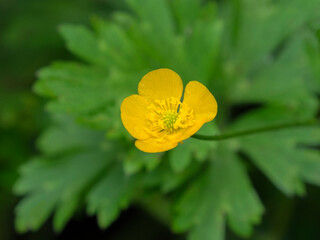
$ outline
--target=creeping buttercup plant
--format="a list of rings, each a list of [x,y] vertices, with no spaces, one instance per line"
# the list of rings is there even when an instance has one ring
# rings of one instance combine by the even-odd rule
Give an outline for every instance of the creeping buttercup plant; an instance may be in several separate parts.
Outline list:
[[[15,192],[23,197],[16,209],[16,228],[21,232],[38,230],[52,214],[55,231],[61,231],[72,217],[85,206],[89,215],[96,215],[100,226],[105,229],[131,204],[139,205],[164,222],[176,233],[186,233],[190,240],[223,240],[226,225],[243,238],[252,234],[254,224],[258,224],[263,216],[264,208],[249,178],[247,161],[253,163],[280,191],[289,196],[305,194],[305,183],[320,185],[320,151],[310,147],[320,143],[320,128],[316,116],[320,106],[316,95],[320,93],[319,40],[317,33],[320,15],[318,0],[267,1],[245,0],[224,1],[176,0],[126,0],[130,9],[126,12],[115,12],[110,20],[93,18],[93,29],[77,25],[65,25],[58,28],[68,48],[80,60],[71,62],[57,62],[40,70],[34,89],[36,93],[49,99],[47,109],[52,119],[52,125],[39,137],[38,144],[40,154],[21,167],[21,175],[15,186]],[[193,137],[179,140],[162,151],[170,149],[181,140],[184,142],[164,153],[145,153],[135,147],[134,140],[122,125],[121,115],[139,110],[142,105],[132,104],[125,110],[121,111],[121,103],[129,96],[136,93],[137,85],[144,75],[153,70],[167,67],[178,73],[186,86],[190,82],[213,93],[219,105],[219,113],[213,122],[213,114],[201,123],[208,122]],[[230,114],[233,107],[253,104],[258,107],[235,116]],[[138,140],[144,137],[133,133],[124,122],[125,127]],[[169,132],[176,127],[169,123],[165,129]],[[173,100],[168,101],[180,101],[180,95]],[[190,120],[190,124],[199,124]]]

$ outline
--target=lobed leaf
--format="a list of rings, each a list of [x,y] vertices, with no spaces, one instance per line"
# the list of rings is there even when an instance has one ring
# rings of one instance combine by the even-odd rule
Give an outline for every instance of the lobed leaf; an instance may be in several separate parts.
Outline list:
[[[240,62],[248,68],[254,68],[259,61],[261,61],[265,58],[288,37],[293,33],[297,31],[305,24],[319,16],[319,12],[316,10],[318,6],[318,0],[311,0],[307,2],[302,0],[292,0],[294,1],[283,0],[275,2],[264,0],[258,2],[253,0],[243,0],[239,5],[235,5],[235,7],[239,7],[242,14],[239,20],[241,24],[237,41],[237,52],[236,54]]]
[[[60,231],[66,222],[76,209],[74,206],[66,206],[66,202],[77,202],[85,190],[103,169],[107,167],[109,163],[107,155],[103,153],[89,152],[85,152],[63,157],[57,160],[53,161],[41,158],[37,158],[25,165],[22,171],[22,175],[15,187],[16,194],[28,194],[24,199],[17,207],[16,212],[16,223],[17,229],[21,232],[25,232],[29,230],[37,230],[51,214],[55,208],[59,209],[55,217],[56,221],[55,228]],[[70,212],[63,212],[67,210]]]
[[[61,115],[56,115],[56,126],[43,134],[39,145],[43,150],[46,155],[34,158],[26,164],[22,166],[20,179],[16,183],[14,189],[15,193],[19,195],[26,195],[16,208],[16,223],[17,229],[21,232],[25,232],[31,230],[36,231],[55,211],[54,220],[54,226],[56,231],[61,231],[67,222],[73,215],[87,190],[99,175],[113,162],[115,157],[111,147],[107,148],[104,145],[104,150],[100,149],[103,140],[102,135],[98,132],[86,129],[77,125],[69,118]],[[85,138],[79,139],[80,136]]]
[[[317,169],[316,155],[312,154],[308,150],[301,146],[315,143],[320,141],[320,128],[316,126],[310,127],[302,127],[287,129],[251,135],[239,138],[237,141],[239,148],[249,155],[254,163],[261,169],[280,190],[289,195],[304,193],[304,186],[303,181],[308,173],[306,171],[311,164]],[[291,114],[283,111],[275,115],[275,108],[263,108],[249,113],[238,120],[234,125],[234,129],[242,129],[249,126],[254,127],[283,123],[290,121],[291,123],[294,118]],[[316,175],[312,174],[312,179],[317,179]]]
[[[227,215],[229,224],[234,231],[243,236],[248,236],[252,231],[252,224],[257,223],[261,216],[263,209],[262,205],[259,200],[251,185],[243,167],[239,161],[239,158],[226,147],[219,144],[219,151],[216,155],[213,160],[208,163],[207,170],[191,186],[182,196],[180,200],[176,203],[177,216],[174,220],[174,229],[177,231],[184,231],[191,228],[189,239],[202,239],[219,240],[224,238],[224,231],[225,215]]]
[[[184,171],[191,163],[193,158],[201,162],[205,161],[211,152],[216,149],[217,145],[215,142],[209,141],[205,142],[194,138],[187,139],[181,144],[177,147],[173,149],[169,152],[169,162],[171,167],[174,172],[178,173]],[[217,133],[218,131],[215,125],[208,123],[203,126],[198,132],[200,134],[207,134],[209,133],[213,135]]]
[[[126,208],[128,206],[136,188],[138,187],[138,182],[135,176],[129,176],[125,175],[123,171],[121,165],[115,166],[110,169],[103,179],[100,180],[94,188],[92,188],[88,195],[88,213],[92,215],[97,213],[99,226],[105,228],[109,226],[118,216],[121,210]]]
[[[104,52],[100,50],[97,39],[97,36],[92,31],[85,27],[80,25],[74,25],[68,24],[70,25],[62,25],[59,29],[61,34],[65,40],[67,44],[68,49],[74,54],[84,60],[90,63],[99,65],[107,67],[110,60],[103,54]]]

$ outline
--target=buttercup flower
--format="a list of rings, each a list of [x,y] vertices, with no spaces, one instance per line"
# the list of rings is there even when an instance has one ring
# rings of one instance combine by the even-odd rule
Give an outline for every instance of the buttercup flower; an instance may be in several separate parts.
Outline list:
[[[132,95],[124,99],[121,105],[121,118],[125,128],[136,139],[135,143],[136,147],[142,151],[151,153],[167,151],[175,147],[181,142],[196,133],[202,126],[205,123],[213,120],[217,113],[217,102],[213,96],[206,87],[199,82],[195,81],[189,82],[185,89],[182,101],[183,88],[183,84],[179,75],[170,69],[159,69],[150,72],[143,77],[139,84],[138,89],[139,95]]]

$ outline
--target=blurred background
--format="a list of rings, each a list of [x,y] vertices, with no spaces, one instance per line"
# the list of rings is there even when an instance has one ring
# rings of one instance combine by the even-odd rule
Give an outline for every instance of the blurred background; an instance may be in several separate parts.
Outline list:
[[[128,7],[123,1],[115,0],[14,0],[0,0],[0,7],[0,240],[75,239],[146,240],[150,239],[155,240],[186,239],[183,234],[175,234],[165,225],[140,208],[136,207],[131,207],[122,213],[118,219],[106,230],[100,229],[94,217],[89,217],[81,210],[66,226],[62,232],[57,233],[53,230],[51,217],[38,231],[20,234],[15,231],[14,222],[14,210],[17,203],[21,198],[14,195],[12,190],[13,186],[19,175],[18,170],[20,166],[38,152],[35,142],[37,138],[48,124],[48,115],[44,106],[46,100],[33,93],[32,89],[38,69],[43,67],[55,60],[75,60],[74,56],[67,51],[63,40],[58,33],[58,27],[64,23],[90,25],[92,18],[98,16],[104,19],[109,19],[112,13],[117,10],[127,11]],[[320,188],[307,185],[307,196],[288,198],[269,182],[266,178],[254,165],[250,164],[250,178],[266,210],[260,225],[256,227],[253,236],[249,239],[280,240],[291,240],[298,239],[313,240],[320,239]],[[242,104],[233,107],[230,116],[237,116],[243,112],[255,106],[251,104]],[[226,236],[226,240],[242,239],[228,231]]]

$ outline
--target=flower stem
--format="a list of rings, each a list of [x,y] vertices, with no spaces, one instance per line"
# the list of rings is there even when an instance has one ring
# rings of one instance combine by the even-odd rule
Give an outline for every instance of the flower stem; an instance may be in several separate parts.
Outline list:
[[[261,127],[259,128],[240,131],[236,132],[217,135],[209,136],[197,134],[194,134],[192,137],[197,139],[204,140],[212,141],[223,140],[231,138],[239,137],[249,135],[265,132],[284,129],[287,128],[298,127],[309,126],[320,125],[320,121],[316,120],[317,119],[314,119],[305,121],[298,122],[288,123],[270,126]]]

